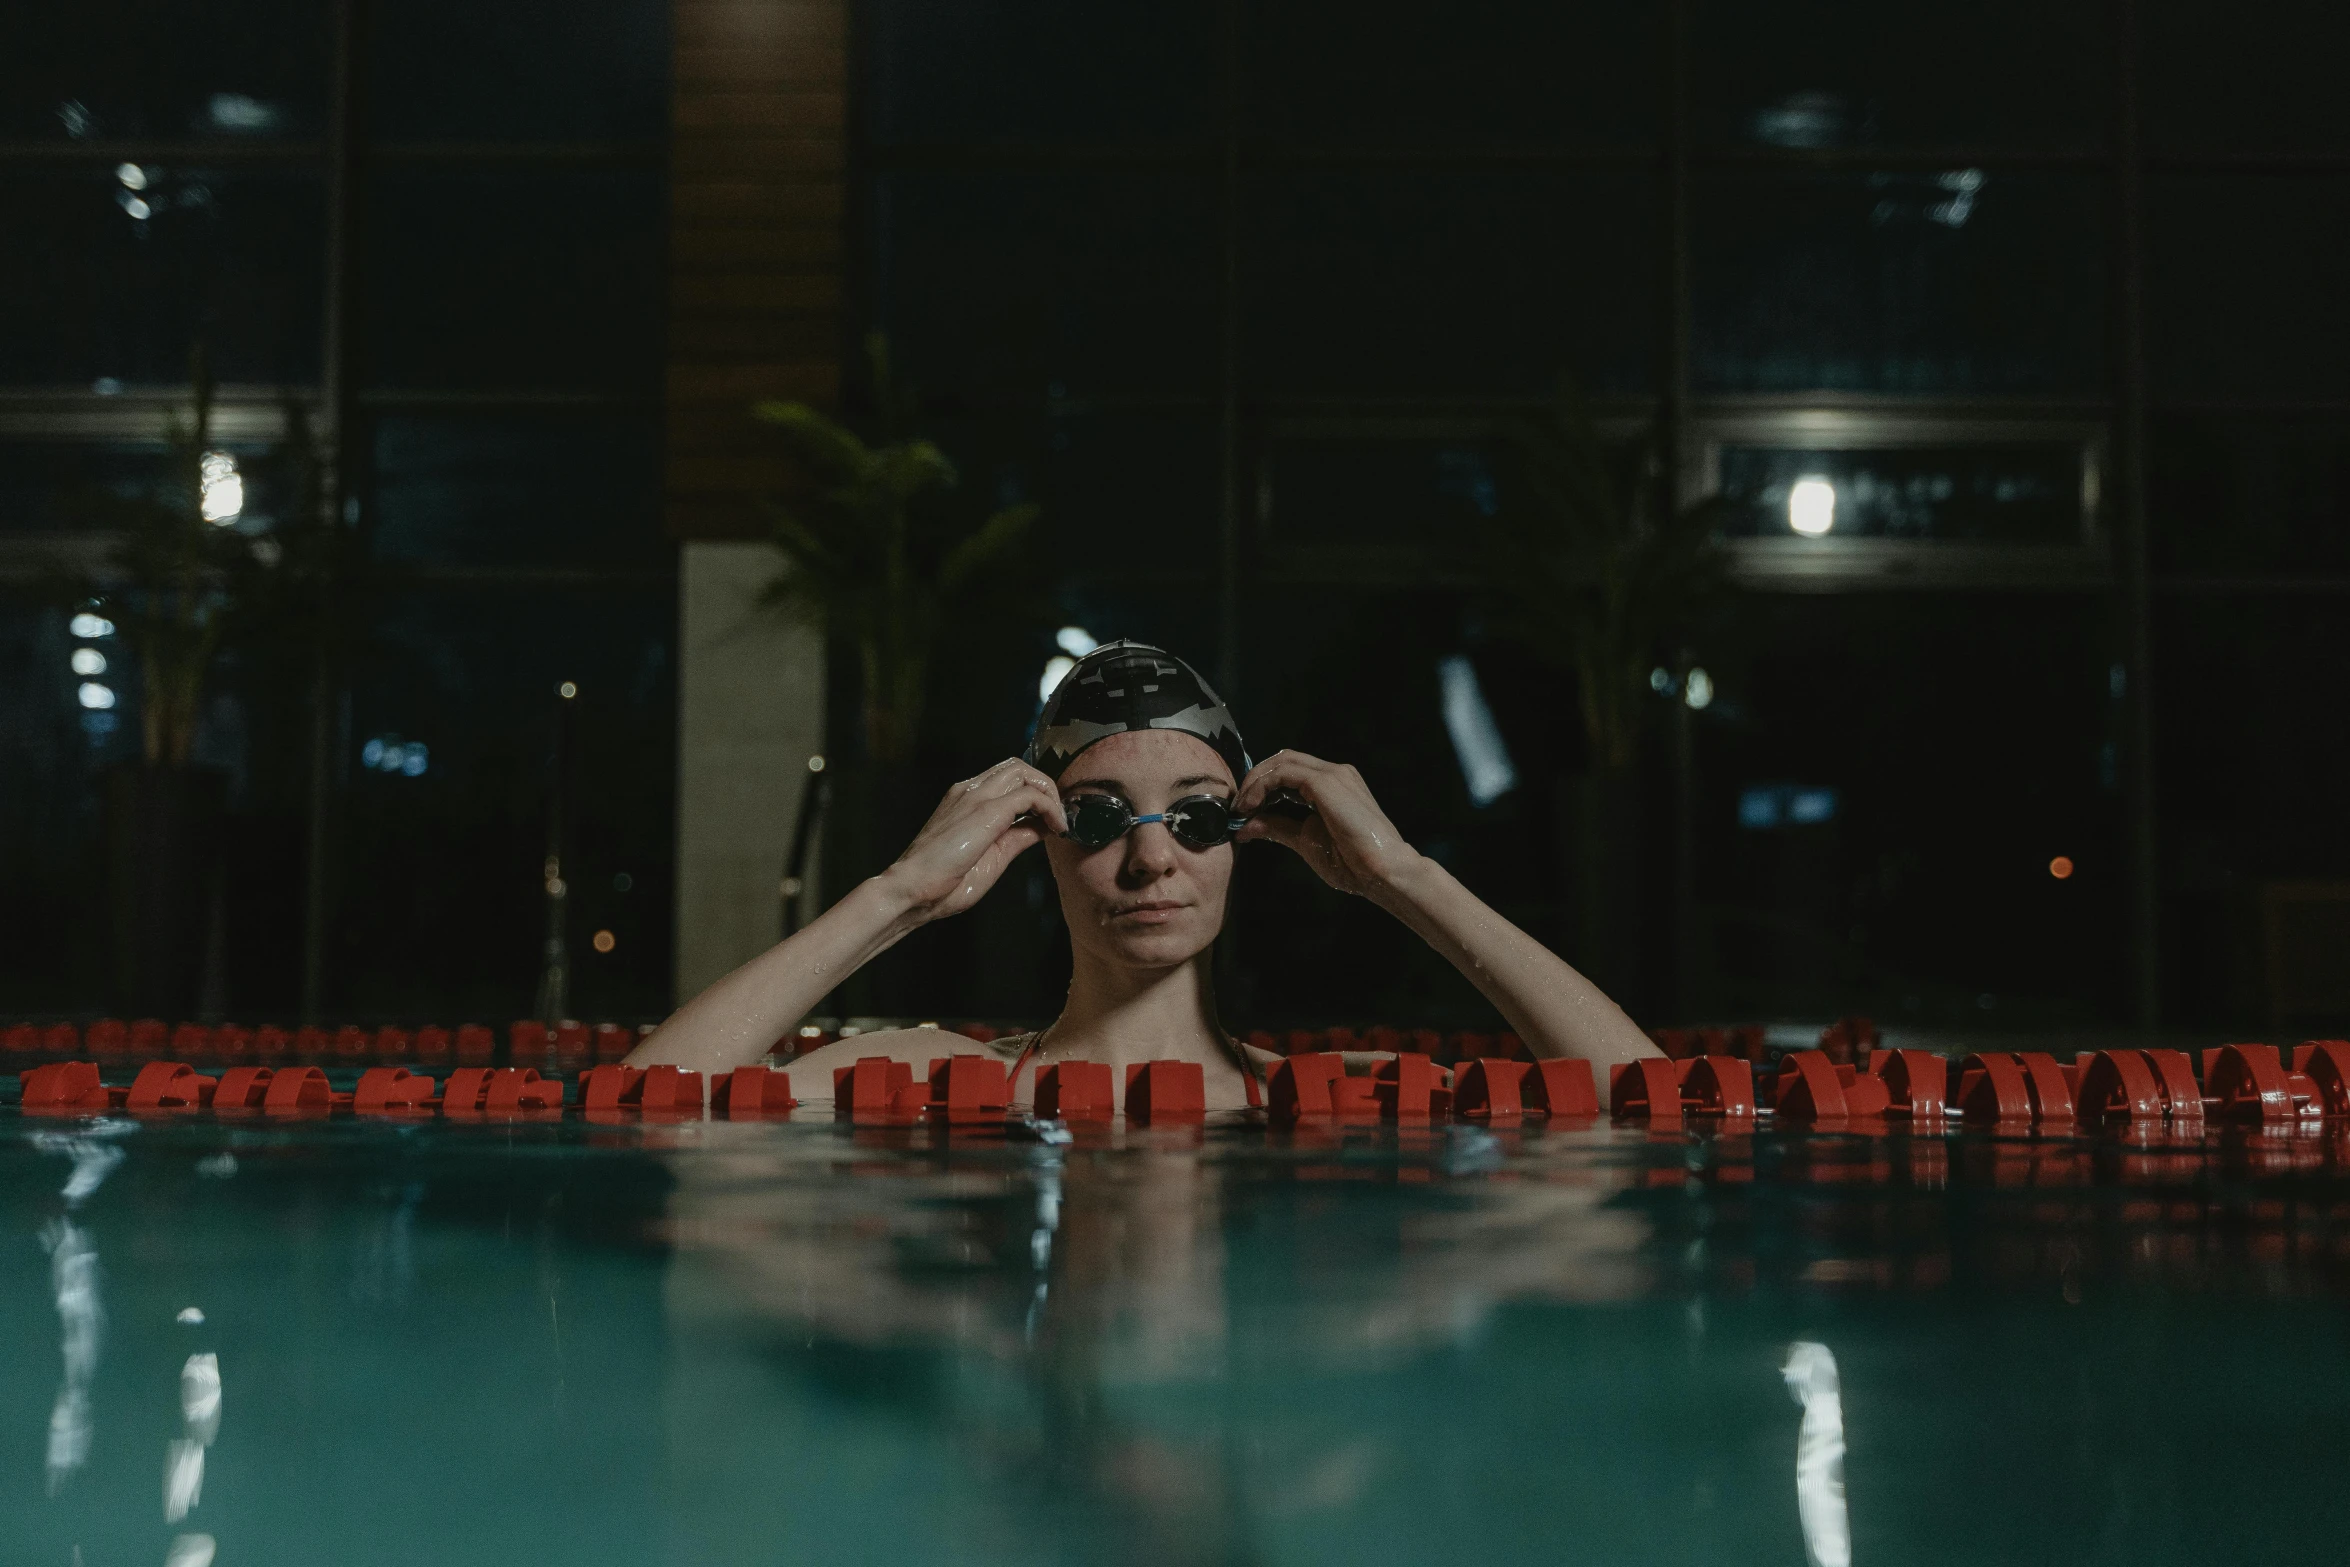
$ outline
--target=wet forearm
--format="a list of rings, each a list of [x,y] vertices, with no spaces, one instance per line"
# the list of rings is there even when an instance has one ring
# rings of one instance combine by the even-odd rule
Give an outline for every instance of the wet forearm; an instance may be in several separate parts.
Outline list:
[[[1611,999],[1545,946],[1480,900],[1437,862],[1421,855],[1372,896],[1436,949],[1488,998],[1538,1057],[1579,1056],[1604,1065],[1658,1054],[1654,1045]]]
[[[674,1065],[707,1072],[721,1072],[760,1061],[779,1038],[843,980],[915,927],[911,903],[884,875],[860,884],[810,925],[714,983],[675,1012],[626,1059],[629,1066]]]

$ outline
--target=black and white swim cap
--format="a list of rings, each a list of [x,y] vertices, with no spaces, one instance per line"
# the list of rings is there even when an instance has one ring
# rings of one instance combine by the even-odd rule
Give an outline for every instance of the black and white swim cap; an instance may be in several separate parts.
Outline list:
[[[1122,640],[1101,645],[1080,658],[1046,700],[1024,759],[1054,779],[1089,745],[1114,734],[1143,729],[1175,730],[1199,737],[1223,757],[1237,785],[1250,768],[1249,756],[1230,713],[1209,685],[1184,661],[1158,647]]]

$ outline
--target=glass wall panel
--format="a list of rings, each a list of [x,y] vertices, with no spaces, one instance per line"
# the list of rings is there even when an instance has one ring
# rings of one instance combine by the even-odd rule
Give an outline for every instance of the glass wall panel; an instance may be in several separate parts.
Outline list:
[[[1258,499],[1266,539],[1280,544],[1398,546],[1440,549],[1461,557],[1480,519],[1496,515],[1508,499],[1520,499],[1510,482],[1511,454],[1494,438],[1343,439],[1339,438],[1293,438],[1274,441],[1265,457],[1265,486]]]
[[[866,35],[866,91],[861,111],[877,143],[1099,140],[1111,142],[1199,138],[1211,134],[1217,94],[1216,12],[1205,6],[1105,6],[1073,0],[878,0],[857,10]]]
[[[1243,675],[1233,707],[1255,756],[1288,748],[1356,766],[1405,840],[1444,864],[1485,900],[1540,938],[1573,953],[1564,804],[1582,760],[1576,708],[1558,676],[1509,651],[1478,645],[1460,597],[1443,592],[1303,587],[1262,588],[1245,605]],[[1422,941],[1376,905],[1333,892],[1296,856],[1271,844],[1243,848],[1236,868],[1228,1016],[1255,1027],[1410,1019],[1454,1026],[1494,1026],[1489,1004]],[[1465,696],[1448,690],[1447,663],[1466,659],[1474,698],[1490,716],[1509,781],[1481,803],[1447,715]]]
[[[2264,906],[2279,888],[2328,883],[2337,922],[2345,883],[2350,883],[2350,819],[2341,808],[2343,778],[2350,775],[2350,726],[2340,722],[2338,693],[2350,686],[2350,645],[2341,634],[2340,600],[2333,598],[2178,596],[2158,603],[2154,690],[2162,814],[2166,973],[2173,1016],[2203,1024],[2263,1019],[2286,1023],[2268,971],[2270,938]],[[2324,966],[2337,980],[2342,968],[2336,955]]]
[[[363,270],[367,383],[382,387],[598,390],[650,394],[656,383],[662,318],[663,208],[660,179],[655,174],[544,169],[530,172],[430,173],[387,170],[371,182]]]
[[[1794,148],[1960,144],[2023,148],[2094,147],[2102,141],[2110,72],[2101,6],[2094,0],[1921,0],[1895,5],[1857,0],[1695,0],[1691,102],[1699,136],[1720,144]]]
[[[1733,537],[1792,538],[1806,535],[1995,544],[2080,545],[2084,540],[2082,452],[2077,445],[2020,444],[1897,449],[1804,450],[1744,445],[1725,445],[1718,456],[1719,493],[1731,503],[1724,531]]]
[[[118,169],[11,170],[0,174],[0,209],[10,213],[10,239],[0,246],[0,382],[118,390],[126,385],[186,383],[191,349],[202,343],[218,380],[315,386],[319,375],[324,244],[322,186],[312,176],[127,164]]]
[[[2350,295],[2341,286],[2343,256],[2350,250],[2350,177],[2336,175],[2162,177],[2150,184],[2148,218],[2148,339],[2157,394],[2169,399],[2332,400],[2342,396],[2350,353]]]
[[[1659,133],[1664,71],[1659,7],[1649,2],[1596,6],[1526,5],[1507,0],[1475,0],[1438,7],[1388,1],[1349,7],[1341,21],[1323,7],[1291,0],[1260,0],[1246,8],[1242,39],[1244,125],[1250,134],[1289,144],[1353,148],[1565,143],[1652,143]]]
[[[1970,394],[2102,393],[2105,335],[2102,182],[2092,178],[1956,169],[1942,172],[1701,179],[1696,190],[1694,299],[1697,383],[1724,392],[1825,391]]]
[[[68,610],[19,585],[0,593],[0,863],[7,864],[8,895],[0,900],[0,1005],[25,1013],[77,1005],[103,982],[101,886],[93,873],[98,829],[98,781],[105,766],[124,759],[112,733],[92,734],[75,695],[84,678],[69,663],[78,642],[68,634]]]
[[[2350,48],[2350,14],[2325,0],[2266,0],[2258,6],[2214,6],[2198,0],[2148,0],[2144,12],[2147,137],[2153,149],[2177,153],[2350,151],[2350,99],[2342,92],[2340,63]]]
[[[636,565],[667,573],[675,547],[660,532],[660,444],[658,431],[643,417],[398,415],[374,421],[371,538],[379,559],[425,565],[582,567]]]
[[[170,458],[165,449],[155,443],[34,441],[0,442],[0,538],[50,538],[84,532],[98,522],[108,501],[137,499],[153,494],[169,480]]]
[[[1267,174],[1248,181],[1244,225],[1244,385],[1257,395],[1361,399],[1545,395],[1567,371],[1589,391],[1628,392],[1653,387],[1662,320],[1660,226],[1653,183],[1635,175],[1348,173]]]
[[[1046,400],[1211,393],[1218,363],[1215,312],[1218,243],[1212,182],[1192,176],[902,173],[882,176],[874,187],[874,321],[891,336],[897,364],[912,382],[931,394],[1041,408]]]
[[[23,3],[0,8],[0,137],[63,140],[273,140],[319,136],[324,124],[333,8],[310,0],[93,0],[71,4]]]
[[[502,0],[494,5],[458,0],[406,0],[367,7],[368,108],[373,136],[386,140],[551,142],[658,139],[668,123],[668,7],[659,0]]]
[[[1697,719],[1698,866],[1710,986],[1725,1016],[1870,1014],[1886,1021],[1976,1030],[2058,1024],[2104,1015],[2118,1006],[2124,887],[2118,740],[2122,700],[2100,602],[2071,596],[1900,595],[1749,596],[1740,601],[1733,643],[1707,662],[1717,695]]]
[[[2159,414],[2151,447],[2153,543],[2157,570],[2180,572],[2350,571],[2350,426],[2337,416],[2247,413]]]
[[[387,604],[378,623],[375,655],[360,673],[352,695],[347,768],[349,834],[334,956],[337,990],[350,1006],[394,1011],[435,1004],[498,1020],[528,1011],[537,982],[544,925],[543,867],[559,682],[576,685],[570,883],[573,1010],[580,1016],[659,1016],[668,990],[675,748],[675,583],[664,581],[626,590],[410,589]],[[615,933],[609,954],[592,948],[597,929]]]

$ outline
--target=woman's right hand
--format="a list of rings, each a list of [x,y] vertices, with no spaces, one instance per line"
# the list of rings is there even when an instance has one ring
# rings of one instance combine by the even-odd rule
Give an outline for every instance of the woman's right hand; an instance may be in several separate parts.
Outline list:
[[[1014,859],[1052,833],[1066,832],[1067,823],[1057,788],[1041,771],[1013,757],[979,775],[952,786],[919,834],[880,878],[906,903],[909,920],[921,924],[965,911],[983,897]]]

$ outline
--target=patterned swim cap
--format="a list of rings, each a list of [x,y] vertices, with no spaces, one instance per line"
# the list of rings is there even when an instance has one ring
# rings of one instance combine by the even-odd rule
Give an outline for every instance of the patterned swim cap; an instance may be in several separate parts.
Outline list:
[[[1230,713],[1212,689],[1187,663],[1162,649],[1122,639],[1099,646],[1079,659],[1045,702],[1024,759],[1056,780],[1083,749],[1110,735],[1141,729],[1177,730],[1200,738],[1223,756],[1236,784],[1249,770],[1249,756]]]

